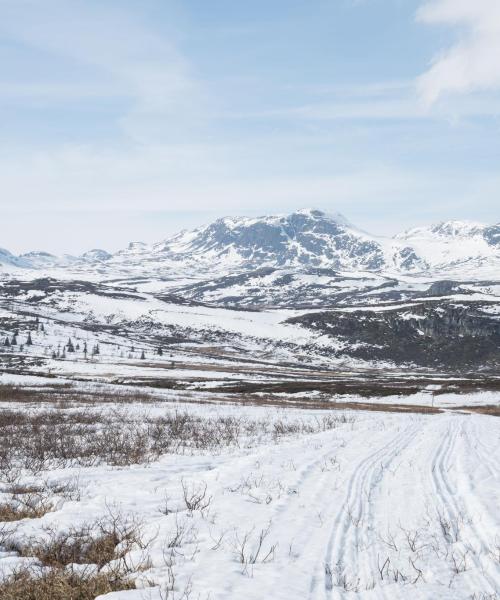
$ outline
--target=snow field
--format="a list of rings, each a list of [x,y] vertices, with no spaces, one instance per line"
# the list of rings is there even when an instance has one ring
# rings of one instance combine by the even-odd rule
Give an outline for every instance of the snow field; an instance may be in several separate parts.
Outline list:
[[[272,438],[259,427],[247,431],[238,446],[164,454],[152,463],[119,467],[103,464],[86,467],[59,466],[34,477],[78,481],[80,499],[59,501],[55,510],[37,519],[25,519],[18,524],[16,537],[42,536],[50,525],[60,530],[88,523],[113,511],[141,523],[142,538],[147,545],[148,569],[136,573],[138,589],[107,594],[99,600],[230,599],[351,599],[474,600],[495,598],[500,589],[499,468],[500,423],[493,417],[449,413],[434,415],[351,412],[325,432],[319,427]],[[241,417],[249,421],[288,425],[300,422],[316,426],[326,416],[338,418],[344,413],[335,412],[226,406],[183,405],[181,409],[201,418]],[[129,406],[103,408],[121,420],[126,411],[138,419],[145,407]],[[0,572],[6,572],[22,559],[0,553]],[[129,559],[137,564],[143,559],[144,549],[135,548]],[[146,410],[158,416],[167,409],[157,405]]]

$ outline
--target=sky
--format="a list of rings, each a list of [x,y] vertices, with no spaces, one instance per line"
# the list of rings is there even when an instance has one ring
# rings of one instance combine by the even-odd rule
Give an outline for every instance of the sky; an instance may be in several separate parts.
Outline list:
[[[33,249],[76,254],[95,247],[117,250],[132,240],[152,242],[227,215],[280,214],[307,207],[342,213],[363,229],[388,236],[409,227],[450,219],[466,219],[493,223],[500,221],[500,1],[494,0],[80,0],[0,0],[0,246],[18,254]]]

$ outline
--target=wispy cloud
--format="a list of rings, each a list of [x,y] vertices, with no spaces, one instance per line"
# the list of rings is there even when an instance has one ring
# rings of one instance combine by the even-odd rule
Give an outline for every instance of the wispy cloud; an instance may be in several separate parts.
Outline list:
[[[376,123],[382,121],[404,121],[445,119],[451,121],[466,117],[475,117],[489,115],[498,115],[500,108],[496,98],[490,94],[459,96],[449,99],[445,106],[435,106],[432,111],[419,97],[414,79],[407,81],[377,82],[360,83],[355,85],[309,86],[308,90],[314,95],[314,101],[296,106],[280,106],[259,111],[242,113],[234,112],[226,114],[224,118],[275,119],[283,119],[309,121],[351,121]]]
[[[175,118],[189,107],[192,99],[200,96],[200,91],[190,71],[190,64],[177,50],[172,41],[141,24],[140,19],[126,10],[111,10],[111,5],[93,0],[43,0],[0,0],[0,33],[6,38],[43,52],[49,60],[72,64],[76,73],[62,80],[36,82],[36,74],[29,74],[34,80],[22,81],[4,81],[0,83],[0,94],[12,96],[18,94],[22,97],[69,101],[92,97],[121,97],[129,102],[125,111],[116,117],[128,134],[141,138],[143,130],[148,130],[147,118],[163,121],[175,114]]]
[[[486,90],[500,89],[500,2],[496,0],[430,0],[419,9],[417,17],[420,22],[432,25],[445,25],[459,28],[459,40],[452,46],[437,56],[428,71],[419,78],[418,87],[421,98],[427,106],[431,106],[444,95],[465,93]]]

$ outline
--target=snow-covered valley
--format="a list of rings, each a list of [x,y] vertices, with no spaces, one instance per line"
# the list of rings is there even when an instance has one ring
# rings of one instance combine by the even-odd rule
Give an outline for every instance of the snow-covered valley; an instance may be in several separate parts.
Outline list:
[[[152,247],[136,243],[115,255],[96,250],[76,259],[36,253],[17,257],[2,252],[0,278],[0,591],[1,600],[46,600],[55,588],[64,600],[80,589],[80,600],[212,600],[325,599],[498,600],[500,592],[499,519],[500,451],[500,260],[496,227],[454,223],[407,232],[390,241],[368,236],[337,215],[333,219],[315,211],[300,211],[286,217],[227,219]]]

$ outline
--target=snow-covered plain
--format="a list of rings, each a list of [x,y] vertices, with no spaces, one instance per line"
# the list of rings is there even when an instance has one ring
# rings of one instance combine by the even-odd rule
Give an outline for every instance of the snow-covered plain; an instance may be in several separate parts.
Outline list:
[[[148,567],[135,573],[137,589],[103,595],[100,600],[161,600],[167,598],[212,600],[379,599],[451,600],[494,599],[500,591],[500,496],[500,421],[495,417],[449,412],[437,415],[326,411],[191,404],[132,404],[92,408],[114,414],[118,421],[182,410],[203,419],[234,418],[268,424],[321,423],[323,418],[336,419],[329,427],[272,438],[257,427],[254,434],[242,436],[238,445],[214,451],[192,450],[165,454],[149,464],[115,467],[108,465],[55,467],[37,474],[35,480],[78,481],[78,499],[57,501],[55,508],[40,518],[21,520],[14,535],[19,539],[42,538],[52,528],[61,531],[86,524],[113,511],[141,523],[141,535],[147,546]],[[183,486],[190,491],[206,490],[207,505],[202,509],[189,510],[183,498]],[[0,552],[0,572],[7,574],[29,558],[19,558],[12,552]],[[131,550],[130,562],[143,560],[144,548]],[[16,407],[10,402],[1,409]]]

